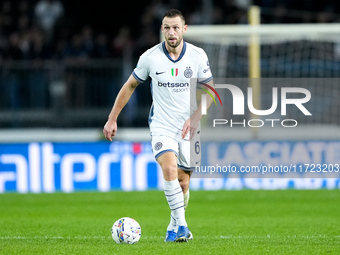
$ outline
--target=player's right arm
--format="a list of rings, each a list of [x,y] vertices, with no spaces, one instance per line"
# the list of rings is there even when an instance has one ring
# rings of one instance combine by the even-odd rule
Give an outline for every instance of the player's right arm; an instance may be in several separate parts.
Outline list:
[[[107,140],[112,141],[112,137],[114,137],[117,131],[117,119],[120,113],[125,106],[128,102],[135,89],[139,84],[139,81],[136,80],[133,75],[130,75],[130,76],[119,92],[116,98],[113,106],[103,130],[104,136],[105,136]]]

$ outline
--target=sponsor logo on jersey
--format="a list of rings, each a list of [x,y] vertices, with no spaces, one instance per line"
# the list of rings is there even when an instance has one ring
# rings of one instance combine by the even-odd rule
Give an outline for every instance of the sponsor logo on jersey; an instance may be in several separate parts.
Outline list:
[[[159,75],[165,73],[165,71],[161,72],[157,72],[156,70],[156,75]]]
[[[161,87],[172,87],[170,88],[175,87],[189,87],[189,83],[185,82],[187,83],[175,82],[167,82],[163,83],[159,81],[158,82],[158,86]]]
[[[191,78],[193,74],[193,71],[189,68],[191,67],[187,67],[184,72],[184,76],[187,78]]]
[[[204,73],[208,72],[210,69],[210,67],[209,67],[205,69],[204,68],[203,73]]]
[[[171,71],[171,75],[175,77],[178,76],[178,68],[172,68]]]

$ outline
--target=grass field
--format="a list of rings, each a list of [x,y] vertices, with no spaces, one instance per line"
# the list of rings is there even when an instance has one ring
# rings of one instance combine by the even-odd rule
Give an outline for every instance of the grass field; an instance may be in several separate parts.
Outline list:
[[[189,227],[194,236],[194,240],[188,243],[164,243],[164,237],[169,218],[169,210],[162,191],[136,192],[128,192],[53,194],[0,194],[0,254],[193,254],[340,254],[340,190],[310,190],[256,191],[244,190],[242,191],[191,191],[190,203],[186,214]],[[142,230],[141,240],[136,245],[118,245],[112,240],[110,230],[114,221],[123,216],[133,217],[140,223]]]

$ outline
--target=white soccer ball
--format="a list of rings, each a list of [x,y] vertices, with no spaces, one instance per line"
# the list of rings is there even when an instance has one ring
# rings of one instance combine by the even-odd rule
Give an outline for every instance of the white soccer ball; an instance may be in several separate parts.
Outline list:
[[[122,218],[117,220],[113,225],[111,231],[112,237],[114,241],[118,244],[123,244],[121,243],[130,244],[134,244],[138,242],[141,236],[141,228],[138,222],[135,220],[129,217],[124,217]]]

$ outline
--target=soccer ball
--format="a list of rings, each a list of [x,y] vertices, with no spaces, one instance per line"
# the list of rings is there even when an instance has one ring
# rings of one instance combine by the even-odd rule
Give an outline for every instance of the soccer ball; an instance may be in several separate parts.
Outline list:
[[[127,217],[123,217],[123,218],[117,220],[113,225],[111,231],[112,237],[114,241],[118,244],[123,244],[121,243],[130,244],[134,244],[138,242],[141,236],[141,228],[138,222],[135,220],[131,218]]]

